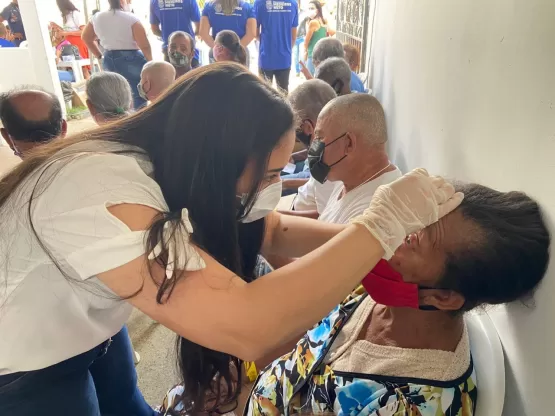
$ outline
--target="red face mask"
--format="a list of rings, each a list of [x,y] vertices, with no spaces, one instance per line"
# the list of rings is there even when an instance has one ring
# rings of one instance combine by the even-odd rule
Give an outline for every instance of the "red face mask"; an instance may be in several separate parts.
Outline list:
[[[365,289],[375,302],[383,305],[393,307],[405,307],[424,310],[438,310],[435,307],[426,305],[420,307],[419,300],[419,289],[432,289],[412,283],[408,283],[403,280],[402,275],[393,269],[388,262],[382,259],[376,265],[372,271],[363,279],[362,284]]]

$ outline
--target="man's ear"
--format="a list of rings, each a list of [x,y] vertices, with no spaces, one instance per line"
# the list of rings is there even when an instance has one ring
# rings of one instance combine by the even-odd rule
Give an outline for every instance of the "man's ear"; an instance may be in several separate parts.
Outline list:
[[[314,128],[313,124],[309,121],[308,120],[304,120],[302,123],[301,130],[302,130],[304,134],[312,136],[314,133]]]
[[[64,119],[62,119],[62,121],[60,137],[63,138],[67,135],[67,130],[68,126],[67,125],[67,121]]]
[[[451,290],[439,289],[420,289],[419,294],[419,302],[421,306],[433,306],[439,310],[450,311],[455,311],[459,310],[464,306],[465,300],[464,296],[457,292]]]
[[[351,154],[355,152],[356,151],[357,143],[358,138],[357,138],[355,134],[348,132],[347,131],[345,138],[345,154]]]

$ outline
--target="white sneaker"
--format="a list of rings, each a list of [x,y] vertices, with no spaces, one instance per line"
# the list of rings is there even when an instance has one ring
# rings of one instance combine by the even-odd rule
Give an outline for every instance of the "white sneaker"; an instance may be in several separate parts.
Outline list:
[[[137,365],[140,361],[141,358],[139,353],[136,351],[134,351],[134,364]]]

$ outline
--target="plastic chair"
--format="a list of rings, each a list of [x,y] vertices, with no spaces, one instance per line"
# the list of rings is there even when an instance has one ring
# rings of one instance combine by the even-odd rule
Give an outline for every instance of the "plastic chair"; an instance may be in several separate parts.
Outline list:
[[[477,404],[475,416],[501,416],[503,411],[505,392],[505,378],[504,355],[501,343],[498,334],[490,317],[485,312],[479,313],[471,312],[465,318],[469,335],[471,352],[477,378],[478,394]]]

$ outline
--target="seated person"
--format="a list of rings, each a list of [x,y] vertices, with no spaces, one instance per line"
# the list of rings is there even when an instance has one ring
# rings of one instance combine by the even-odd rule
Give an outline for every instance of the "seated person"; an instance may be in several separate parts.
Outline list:
[[[58,137],[65,137],[67,130],[67,123],[64,119],[60,102],[57,96],[47,92],[38,87],[24,87],[0,94],[0,121],[3,126],[0,130],[2,136],[17,157],[24,158],[36,148],[45,144]]]
[[[315,133],[316,138],[308,152],[310,158],[317,160],[311,167],[311,174],[315,180],[326,183],[330,181],[336,183],[322,212],[318,218],[322,221],[338,224],[347,224],[353,218],[361,214],[368,207],[377,188],[394,181],[402,176],[401,172],[389,159],[386,148],[388,137],[384,110],[376,98],[367,94],[349,94],[330,101],[321,111],[317,123]],[[319,68],[325,67],[326,61]]]
[[[466,195],[461,206],[438,222],[415,234],[410,235],[389,261],[383,261],[362,281],[367,290],[358,289],[346,300],[299,340],[292,351],[275,360],[261,373],[248,400],[244,415],[272,415],[296,413],[354,415],[473,415],[478,391],[463,314],[482,305],[511,302],[531,295],[542,280],[548,264],[550,237],[538,204],[521,192],[499,192],[481,185],[471,184],[455,186]]]
[[[0,23],[0,48],[15,47],[14,38],[13,36],[7,27],[2,23]]]
[[[168,54],[169,62],[173,65],[176,70],[176,79],[188,72],[192,69],[192,62],[195,56],[195,40],[189,33],[182,31],[176,31],[171,34],[168,39]]]
[[[133,105],[133,101],[131,89],[126,79],[120,74],[113,72],[101,72],[93,74],[86,84],[87,106],[96,123],[100,125],[122,118],[129,114]]]
[[[360,54],[359,49],[355,46],[348,43],[344,43],[343,46],[345,57],[345,59],[349,65],[352,73],[351,84],[351,90],[354,92],[368,92],[363,83],[358,74],[360,67]]]
[[[325,38],[318,41],[315,46],[313,52],[313,64],[316,69],[322,62],[328,59],[334,57],[345,59],[345,54],[342,43],[337,38]],[[355,73],[351,71],[351,90],[355,92],[366,92],[366,90]],[[304,64],[301,61],[303,75],[308,79],[314,78]]]
[[[246,48],[241,45],[239,36],[234,32],[230,30],[221,30],[216,36],[215,41],[214,39],[213,55],[216,62],[227,61],[231,61],[236,62],[248,67],[248,56]]]
[[[141,74],[141,80],[137,87],[140,96],[147,101],[153,101],[172,85],[174,83],[176,75],[176,71],[172,64],[164,61],[151,61],[144,64]]]
[[[346,61],[342,58],[329,58],[317,66],[315,73],[314,78],[323,80],[329,84],[334,90],[338,96],[351,94],[351,71]]]
[[[290,93],[288,98],[291,105],[298,116],[301,123],[296,132],[296,138],[299,143],[308,148],[313,137],[318,116],[323,107],[337,95],[330,86],[321,80],[310,80],[301,84]],[[287,175],[282,177],[282,185],[284,191],[291,191],[295,192],[299,191],[297,198],[299,206],[302,205],[301,211],[314,211],[317,209],[316,204],[314,187],[323,188],[330,188],[330,193],[333,186],[328,185],[315,184],[314,180],[309,187],[302,187],[309,181],[310,175],[306,150],[295,153],[291,158],[296,161],[305,161],[303,171],[295,174]],[[325,204],[325,201],[319,201],[322,208]],[[319,194],[325,193],[323,189]]]

